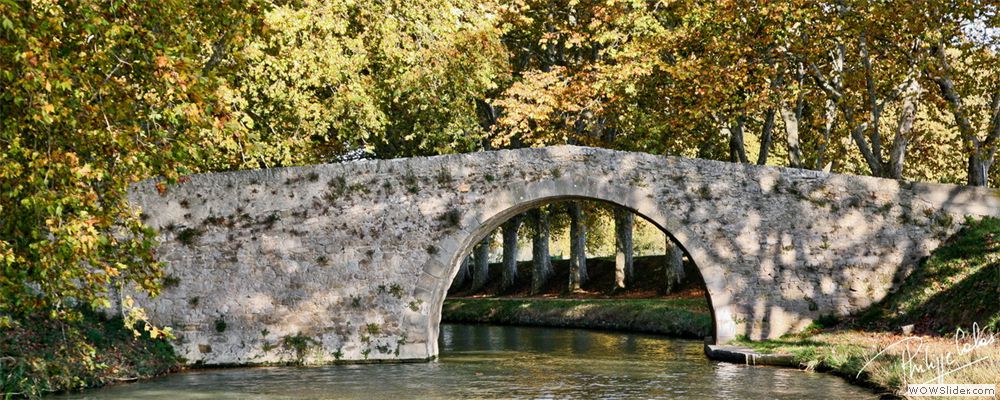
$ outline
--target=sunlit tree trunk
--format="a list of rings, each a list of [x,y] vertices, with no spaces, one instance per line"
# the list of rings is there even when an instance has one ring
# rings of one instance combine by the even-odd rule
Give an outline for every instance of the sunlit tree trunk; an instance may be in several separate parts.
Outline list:
[[[757,161],[757,165],[766,165],[768,159],[770,147],[772,142],[776,111],[774,107],[766,109],[764,117],[764,121],[761,133],[761,141],[760,150]]]
[[[586,257],[586,227],[583,223],[583,216],[581,207],[579,202],[569,202],[568,208],[570,219],[570,262],[569,289],[571,292],[580,290],[582,285],[587,280]]]
[[[479,291],[484,287],[489,277],[489,258],[490,246],[492,238],[492,233],[474,247],[473,252],[472,285],[469,289],[470,292]]]
[[[730,162],[739,163],[748,163],[744,143],[744,136],[743,132],[745,120],[742,115],[735,118],[734,122],[730,124],[724,121],[718,120],[720,127],[720,134],[728,138],[730,158]]]
[[[552,273],[552,267],[549,252],[549,239],[550,239],[548,215],[543,209],[539,208],[528,212],[534,226],[534,234],[532,240],[532,262],[533,266],[532,275],[532,284],[531,293],[538,293]]]
[[[664,289],[665,293],[668,294],[676,290],[685,278],[685,274],[683,264],[683,252],[679,246],[673,242],[668,235],[665,241],[665,248],[666,264],[664,268],[666,276],[666,285]]]
[[[627,285],[631,286],[634,280],[633,261],[633,236],[634,214],[627,210],[620,208],[615,208],[614,212],[616,240],[615,287],[622,290]]]
[[[505,222],[502,226],[502,244],[503,248],[502,261],[502,271],[501,269],[502,280],[500,290],[503,291],[513,286],[517,277],[517,261],[518,245],[517,247],[518,232],[523,218],[520,214]]]
[[[800,122],[802,118],[805,106],[804,97],[800,92],[789,105],[784,99],[781,99],[781,105],[779,113],[783,123],[786,138],[789,161],[789,166],[795,168],[803,168],[803,155],[800,140]],[[796,83],[800,88],[803,84],[804,76],[804,67],[800,64],[797,68],[795,78]],[[786,90],[780,90],[779,93],[784,93]]]

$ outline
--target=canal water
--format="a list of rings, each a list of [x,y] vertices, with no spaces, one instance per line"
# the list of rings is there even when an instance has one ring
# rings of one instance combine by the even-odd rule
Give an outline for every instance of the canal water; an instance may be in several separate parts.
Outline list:
[[[446,324],[441,326],[440,361],[429,363],[214,369],[194,370],[136,383],[120,385],[59,397],[77,399],[316,399],[539,398],[797,399],[807,398],[870,399],[877,397],[873,393],[826,374],[768,367],[756,367],[715,362],[705,359],[701,342],[671,339],[648,335],[570,329]]]

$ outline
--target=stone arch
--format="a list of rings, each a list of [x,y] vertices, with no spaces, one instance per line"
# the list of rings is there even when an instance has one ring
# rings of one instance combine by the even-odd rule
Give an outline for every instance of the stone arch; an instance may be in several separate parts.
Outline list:
[[[468,212],[462,223],[462,228],[442,241],[440,252],[423,265],[423,276],[433,278],[417,286],[415,297],[423,299],[430,306],[424,322],[429,356],[434,358],[438,353],[438,339],[443,302],[465,254],[471,251],[473,246],[511,217],[538,206],[557,201],[574,200],[600,201],[623,207],[645,218],[671,237],[685,250],[697,267],[704,281],[713,323],[713,342],[724,343],[736,337],[736,325],[733,306],[727,288],[728,284],[722,267],[714,264],[705,244],[682,224],[682,218],[673,211],[655,202],[650,188],[624,187],[582,176],[562,176],[558,178],[509,187],[493,195],[489,203]]]
[[[154,298],[136,295],[154,323],[175,326],[185,340],[174,344],[178,354],[192,362],[219,364],[292,361],[285,353],[269,351],[278,336],[305,333],[318,342],[306,363],[372,359],[424,360],[435,355],[442,302],[464,252],[497,225],[514,214],[542,203],[564,199],[591,199],[619,205],[640,214],[674,237],[692,258],[705,281],[717,342],[724,342],[740,334],[753,340],[774,338],[803,328],[821,315],[850,315],[881,299],[969,216],[1000,215],[1000,196],[993,189],[904,182],[883,179],[568,146],[560,146],[393,160],[368,160],[301,167],[195,175],[163,192],[152,179],[132,186],[129,201],[146,212],[146,224],[160,232],[158,253],[180,283]],[[229,322],[225,334],[216,331],[212,323],[223,314]],[[182,240],[179,234],[188,230],[199,232],[195,241]],[[380,335],[370,341],[368,325]]]

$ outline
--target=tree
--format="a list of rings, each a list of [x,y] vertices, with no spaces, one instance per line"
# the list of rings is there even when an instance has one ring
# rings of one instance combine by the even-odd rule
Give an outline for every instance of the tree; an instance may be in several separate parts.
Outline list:
[[[664,289],[664,294],[668,294],[674,291],[678,285],[684,281],[685,277],[685,273],[683,265],[683,251],[678,244],[674,243],[668,234],[666,235],[665,252],[666,261],[664,268],[666,285]]]
[[[532,262],[533,266],[532,275],[532,283],[531,292],[536,293],[540,292],[544,285],[552,274],[552,267],[549,249],[550,231],[548,216],[548,212],[542,207],[529,210],[528,215],[532,223],[533,230],[532,241]]]
[[[471,255],[467,255],[469,256],[464,257],[460,265],[455,277],[452,282],[451,287],[455,289],[461,288],[466,282],[471,275],[470,266],[472,259]]]
[[[522,215],[516,215],[502,225],[501,229],[502,231],[502,280],[500,290],[501,292],[513,286],[517,277],[518,233],[523,217]]]
[[[874,5],[858,2],[842,2],[832,7],[821,8],[815,13],[819,18],[820,32],[836,32],[830,35],[817,35],[806,42],[808,46],[802,48],[804,61],[817,85],[827,94],[840,111],[850,135],[871,174],[875,176],[902,179],[907,145],[913,137],[913,129],[922,88],[922,66],[926,63],[927,27],[933,24],[920,9],[908,5],[887,3]],[[888,149],[883,147],[883,142],[887,139],[883,127],[883,114],[892,104],[898,113]],[[827,52],[832,52],[833,57],[826,57]]]
[[[567,202],[567,210],[570,217],[570,253],[569,292],[575,292],[581,290],[581,285],[587,281],[587,261],[586,254],[587,232],[580,202],[576,201]]]
[[[489,278],[489,263],[490,247],[492,243],[492,233],[474,246],[472,256],[473,265],[472,272],[472,282],[469,288],[470,293],[482,290]]]
[[[633,241],[634,214],[628,210],[620,207],[614,207],[615,233],[615,247],[616,251],[615,268],[615,287],[618,289],[623,289],[627,286],[634,284]]]
[[[216,22],[240,19],[235,12],[246,4],[236,1],[212,8],[212,16],[205,16],[207,4],[170,0],[155,3],[137,2],[83,1],[65,3],[0,1],[0,176],[0,309],[0,326],[24,315],[47,315],[60,321],[80,317],[78,306],[107,307],[107,290],[114,285],[133,286],[156,295],[163,274],[154,256],[154,232],[142,224],[139,213],[128,204],[125,191],[132,182],[160,175],[172,182],[203,167],[197,144],[221,122],[216,94],[219,82],[211,73],[211,58],[206,51],[222,34]]]
[[[1000,139],[1000,81],[995,72],[1000,66],[1000,57],[995,53],[1000,46],[1000,39],[994,31],[999,27],[996,7],[990,8],[974,1],[941,5],[929,11],[938,18],[940,34],[929,50],[932,60],[927,70],[937,88],[938,95],[952,115],[961,139],[967,159],[967,184],[975,186],[987,186]],[[982,32],[968,32],[967,24],[976,21],[980,22]]]
[[[478,150],[483,130],[477,117],[476,102],[506,78],[507,64],[495,19],[489,16],[495,5],[461,0],[435,0],[416,4],[401,1],[369,2],[307,0],[276,5],[265,11],[257,23],[260,33],[238,50],[243,66],[231,79],[227,94],[229,105],[236,110],[232,118],[244,131],[215,145],[253,168],[340,160],[346,153],[385,158],[448,153]]]

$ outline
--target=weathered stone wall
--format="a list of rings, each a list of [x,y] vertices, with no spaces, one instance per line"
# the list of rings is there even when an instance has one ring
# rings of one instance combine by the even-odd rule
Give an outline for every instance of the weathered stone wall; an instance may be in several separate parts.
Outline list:
[[[944,238],[956,231],[966,215],[1000,215],[1000,196],[994,190],[944,185],[918,184],[800,170],[734,164],[578,147],[563,146],[546,148],[198,175],[159,194],[152,180],[135,185],[130,200],[142,209],[147,223],[160,232],[159,257],[168,264],[169,286],[155,299],[141,299],[154,321],[175,328],[177,351],[189,361],[208,364],[391,359],[425,359],[436,355],[441,304],[461,259],[477,241],[509,217],[545,202],[575,198],[602,200],[630,208],[668,231],[687,251],[703,275],[713,310],[717,341],[723,342],[739,335],[767,339],[803,327],[822,314],[847,314],[880,299]]]

